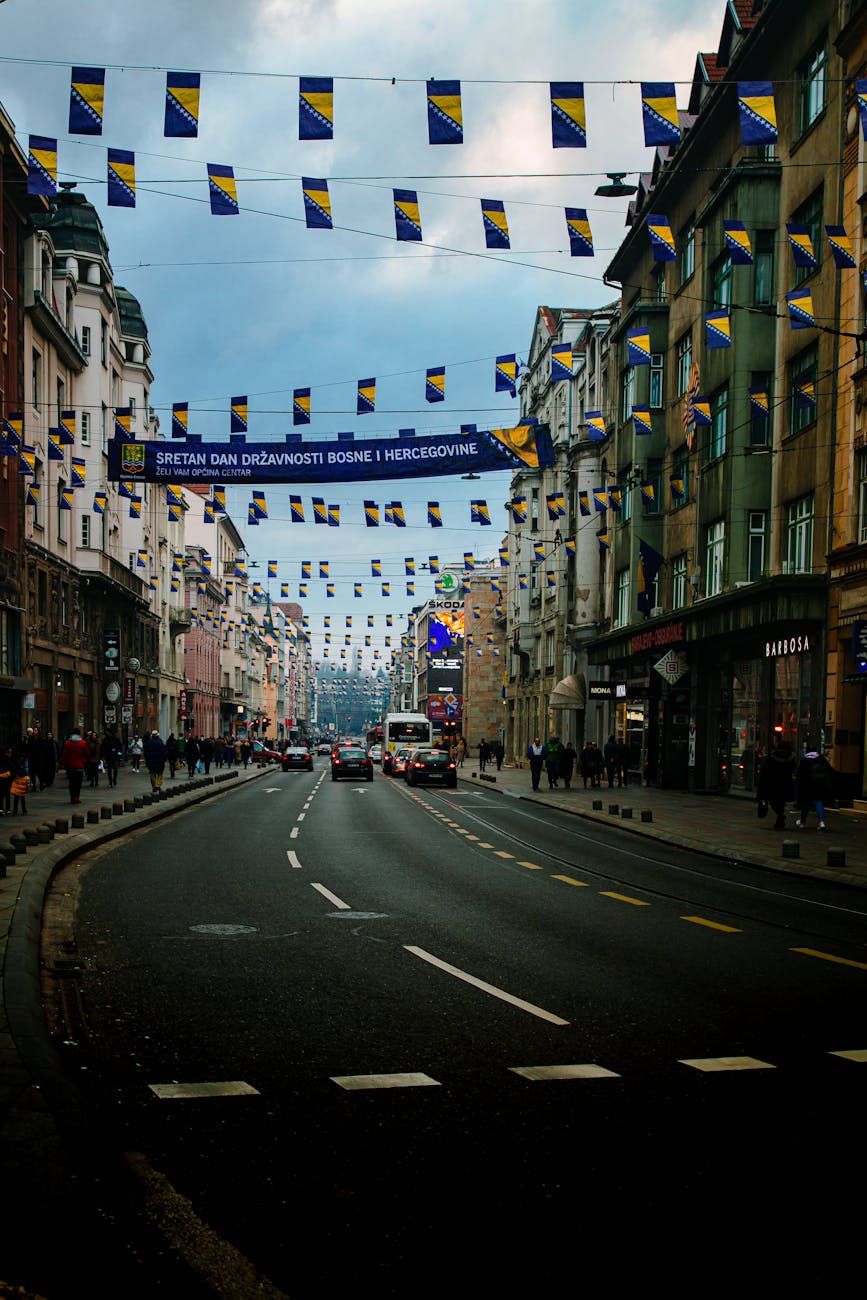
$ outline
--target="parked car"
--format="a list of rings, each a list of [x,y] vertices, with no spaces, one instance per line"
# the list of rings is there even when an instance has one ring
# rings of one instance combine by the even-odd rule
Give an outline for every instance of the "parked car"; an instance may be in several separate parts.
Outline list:
[[[407,757],[406,764],[405,778],[408,784],[414,786],[425,783],[437,783],[454,789],[457,784],[457,776],[456,763],[445,750],[435,749],[416,749]]]
[[[282,755],[281,764],[284,772],[294,768],[313,771],[313,759],[309,750],[304,747],[294,746],[286,749]]]
[[[362,747],[341,747],[333,753],[331,761],[331,778],[333,782],[343,777],[352,777],[365,779],[369,781],[373,781],[373,764],[369,756]]]
[[[258,741],[254,741],[252,745],[252,756],[254,760],[263,760],[277,762],[281,760],[282,755],[279,751]]]

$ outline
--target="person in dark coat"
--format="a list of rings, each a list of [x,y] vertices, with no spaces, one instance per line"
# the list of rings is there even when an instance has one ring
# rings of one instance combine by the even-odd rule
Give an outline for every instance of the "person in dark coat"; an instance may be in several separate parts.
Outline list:
[[[570,789],[570,785],[577,758],[577,754],[571,740],[566,745],[562,747],[559,763],[559,775],[563,780],[565,789]]]
[[[792,800],[795,763],[790,746],[780,742],[764,759],[759,770],[757,793],[759,801],[768,804],[775,813],[774,829],[780,830],[785,829],[785,805]]]
[[[479,765],[479,771],[484,772],[487,764],[490,760],[490,746],[487,740],[483,738],[479,743],[478,749]]]
[[[613,734],[606,743],[603,752],[605,768],[607,776],[609,789],[613,788],[614,784],[615,776],[618,770],[618,754],[619,746]]]
[[[544,747],[544,758],[550,789],[558,788],[558,780],[560,769],[560,761],[563,746],[556,736],[552,735]]]
[[[116,787],[121,750],[121,745],[117,736],[112,731],[106,731],[100,746],[100,755],[108,780],[109,787]]]
[[[797,800],[801,814],[795,824],[797,828],[805,828],[811,805],[815,806],[818,819],[818,830],[825,830],[825,803],[833,798],[833,770],[827,760],[815,750],[808,750],[799,763],[796,774]]]
[[[179,751],[177,739],[172,731],[169,735],[165,743],[165,755],[169,770],[170,778],[174,779],[178,762]]]
[[[500,771],[504,760],[505,752],[504,746],[501,740],[497,740],[492,747],[494,759],[496,763],[497,770]]]
[[[192,736],[187,739],[186,746],[186,759],[189,779],[192,779],[196,772],[197,764],[200,757],[200,745],[197,738]]]
[[[213,740],[208,736],[201,741],[201,756],[205,774],[209,774],[211,763],[215,756],[215,748]]]
[[[530,765],[532,789],[537,792],[539,786],[539,782],[544,763],[545,751],[545,746],[542,745],[539,737],[535,737],[533,742],[528,746],[527,755]]]
[[[145,764],[149,773],[152,790],[157,791],[162,787],[166,760],[166,747],[158,732],[151,732],[144,743],[144,754]]]
[[[39,791],[52,787],[56,776],[59,753],[57,744],[50,729],[45,735],[39,748],[37,778]]]
[[[584,745],[581,752],[580,761],[580,768],[585,790],[589,781],[591,788],[595,785],[596,763],[595,749],[592,742],[588,740]]]

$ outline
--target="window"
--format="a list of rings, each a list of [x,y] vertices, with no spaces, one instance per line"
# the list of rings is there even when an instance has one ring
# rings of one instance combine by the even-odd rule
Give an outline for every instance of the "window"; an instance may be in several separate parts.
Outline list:
[[[91,356],[91,328],[88,326],[82,326],[81,335],[81,351],[86,356]]]
[[[765,570],[765,556],[766,516],[765,512],[748,512],[748,555],[747,559],[748,567],[747,577],[750,582],[754,582],[760,579]]]
[[[131,426],[135,425],[136,405],[136,399],[134,396],[130,396],[129,401],[129,409]]]
[[[108,410],[106,404],[102,402],[101,407],[101,447],[104,452],[107,448],[108,427]]]
[[[793,361],[790,370],[791,379],[790,388],[790,419],[789,432],[794,434],[811,425],[817,418],[818,384],[818,348],[814,344]]]
[[[754,258],[754,302],[758,305],[771,305],[774,301],[774,293],[776,232],[772,230],[758,230],[755,235]]]
[[[108,346],[107,325],[104,319],[100,320],[100,352],[101,362],[104,366],[107,365],[108,353]]]
[[[539,506],[540,492],[538,486],[531,489],[531,500],[530,525],[532,531],[537,531],[539,527]]]
[[[666,263],[661,263],[654,269],[653,276],[653,296],[656,302],[664,302],[666,298]]]
[[[649,404],[652,409],[661,409],[663,405],[663,354],[651,354],[649,377]]]
[[[711,425],[709,431],[708,454],[708,461],[715,460],[725,454],[727,439],[728,387],[717,390],[711,399]]]
[[[684,285],[692,276],[695,270],[695,243],[696,231],[694,218],[691,218],[680,234],[680,284]]]
[[[677,395],[681,396],[686,393],[689,385],[690,373],[692,366],[692,352],[691,331],[689,331],[678,340],[676,348],[677,382]]]
[[[677,609],[686,605],[688,580],[687,567],[687,555],[685,552],[672,558],[672,608]]]
[[[82,446],[91,446],[91,416],[89,411],[83,411],[80,413],[79,428],[80,441]]]
[[[618,484],[621,494],[621,510],[619,514],[620,523],[625,523],[631,518],[632,510],[632,485],[631,468],[627,468],[622,473]]]
[[[750,445],[754,447],[769,446],[770,438],[770,422],[772,406],[771,374],[767,372],[751,372],[750,388],[756,390],[756,397],[764,393],[764,401],[760,402],[750,397]]]
[[[787,554],[785,571],[789,573],[807,573],[812,571],[813,509],[813,495],[809,494],[789,504],[787,520]]]
[[[662,463],[658,459],[649,460],[642,486],[649,485],[652,490],[652,499],[642,495],[644,514],[658,514],[661,508]]]
[[[623,423],[631,418],[632,408],[635,403],[635,367],[629,366],[621,373],[621,419]]]
[[[42,368],[42,360],[41,355],[36,349],[32,349],[32,356],[31,379],[31,400],[34,408],[39,409],[41,402]]]
[[[858,486],[858,541],[862,543],[867,542],[867,452],[860,452],[858,459],[858,473],[859,477]]]
[[[827,48],[824,40],[815,47],[798,70],[799,78],[799,134],[803,135],[821,114],[826,106],[827,84]]]
[[[725,539],[725,521],[721,519],[709,525],[706,531],[706,540],[705,595],[709,597],[719,594],[723,588]]]
[[[823,233],[822,225],[823,211],[823,191],[821,185],[800,208],[792,215],[792,222],[804,224],[811,240],[813,251],[817,265],[821,265]],[[795,270],[795,285],[800,284],[813,273],[813,269],[809,267],[800,267]]]
[[[555,634],[554,630],[548,630],[545,634],[545,666],[547,671],[552,671],[554,667],[555,649]]]
[[[89,548],[91,544],[91,515],[83,511],[80,517],[80,546],[83,548]]]
[[[717,309],[730,308],[732,299],[732,266],[730,256],[726,254],[715,262],[712,271],[712,291],[713,307]]]
[[[536,672],[540,672],[542,665],[542,639],[540,635],[534,638],[534,663]]]
[[[630,571],[628,567],[618,571],[616,578],[616,613],[617,625],[621,627],[628,625],[630,618]]]
[[[673,454],[672,469],[672,507],[677,508],[687,503],[689,499],[689,448],[684,444]],[[675,485],[679,485],[682,490],[678,490]]]

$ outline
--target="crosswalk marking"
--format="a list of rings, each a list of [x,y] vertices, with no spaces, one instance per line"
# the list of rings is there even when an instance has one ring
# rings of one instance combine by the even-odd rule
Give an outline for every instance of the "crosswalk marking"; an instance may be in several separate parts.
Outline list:
[[[741,1071],[763,1069],[775,1069],[776,1067],[771,1064],[752,1057],[744,1056],[722,1056],[724,1057],[707,1058],[682,1059],[679,1063],[689,1066],[702,1072],[716,1072]]]
[[[601,1066],[592,1064],[574,1065],[522,1067],[509,1067],[511,1072],[531,1081],[543,1081],[577,1079],[604,1078],[617,1078],[621,1076]]]
[[[715,922],[698,916],[684,916],[679,919],[727,933],[741,933],[742,931],[734,927]]]
[[[345,1076],[331,1076],[332,1081],[345,1090],[350,1091],[390,1088],[441,1086],[436,1080],[424,1073],[394,1073],[392,1074],[380,1074]]]

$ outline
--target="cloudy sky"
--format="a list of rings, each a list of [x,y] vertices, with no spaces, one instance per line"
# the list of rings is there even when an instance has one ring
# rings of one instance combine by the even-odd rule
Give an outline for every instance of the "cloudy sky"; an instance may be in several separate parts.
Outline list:
[[[190,429],[214,440],[227,438],[230,397],[247,394],[251,438],[279,441],[291,428],[292,388],[310,386],[314,416],[306,437],[385,435],[409,425],[423,432],[509,424],[518,406],[492,389],[497,354],[526,356],[537,305],[591,307],[612,300],[601,275],[623,233],[625,202],[594,197],[600,178],[613,169],[637,174],[653,156],[643,143],[638,84],[642,80],[676,80],[679,106],[685,106],[697,51],[716,49],[724,14],[724,0],[499,0],[363,0],[148,0],[147,5],[104,0],[7,0],[0,8],[0,98],[25,149],[30,133],[58,137],[59,180],[74,179],[101,212],[116,278],[141,301],[148,325],[155,379],[151,399],[168,434],[172,402],[190,402]],[[340,530],[288,524],[288,485],[267,488],[268,522],[246,529],[247,490],[232,489],[229,500],[254,559],[277,561],[295,599],[301,559],[330,559],[336,598],[326,601],[322,583],[312,581],[305,607],[317,625],[319,614],[400,613],[434,592],[424,574],[406,598],[403,559],[457,561],[470,549],[479,559],[497,554],[509,476],[500,472],[472,484],[448,478],[300,489],[307,513],[313,493],[343,504]],[[67,135],[70,66],[106,66],[105,127],[100,139]],[[548,81],[584,80],[589,142],[585,150],[551,149]],[[200,131],[193,141],[163,138],[165,74],[168,69],[202,71]],[[462,81],[464,145],[429,146],[424,81],[430,77]],[[298,141],[298,76],[334,76],[335,125],[333,142]],[[106,147],[136,152],[137,206],[133,212],[105,206]],[[329,178],[335,231],[306,230],[299,177]],[[425,244],[395,242],[391,187],[418,190]],[[206,164],[234,166],[241,212],[237,217],[210,216]],[[486,255],[479,198],[505,202],[512,252]],[[563,209],[567,205],[587,208],[597,256],[570,260]],[[403,501],[408,527],[364,528],[361,498]],[[447,400],[432,407],[424,401],[424,370],[445,363]],[[377,376],[377,412],[355,416],[356,382]],[[469,528],[468,497],[486,498],[494,526]],[[370,556],[381,557],[393,598],[384,602],[370,576]],[[424,507],[439,499],[445,528],[430,530]],[[365,580],[365,601],[353,600],[352,581]]]

